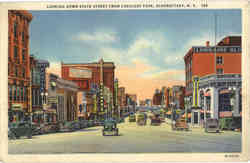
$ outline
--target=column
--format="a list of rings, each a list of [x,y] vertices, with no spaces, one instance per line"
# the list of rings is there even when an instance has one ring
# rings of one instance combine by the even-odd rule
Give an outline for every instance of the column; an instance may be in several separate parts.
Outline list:
[[[206,114],[207,110],[207,98],[204,94],[204,125],[206,124],[207,116]],[[204,127],[205,127],[206,126],[204,126]]]
[[[218,118],[218,107],[219,97],[219,93],[217,88],[214,87],[210,89],[211,91],[211,118],[219,119]]]
[[[233,114],[235,116],[240,116],[239,108],[240,102],[240,88],[236,88],[235,93],[235,100]]]

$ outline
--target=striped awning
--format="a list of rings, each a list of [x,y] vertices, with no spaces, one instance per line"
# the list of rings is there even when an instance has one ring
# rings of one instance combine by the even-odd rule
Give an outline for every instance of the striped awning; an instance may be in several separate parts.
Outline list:
[[[191,113],[188,113],[188,118],[191,118]],[[185,118],[186,116],[186,114],[182,115],[182,118]]]

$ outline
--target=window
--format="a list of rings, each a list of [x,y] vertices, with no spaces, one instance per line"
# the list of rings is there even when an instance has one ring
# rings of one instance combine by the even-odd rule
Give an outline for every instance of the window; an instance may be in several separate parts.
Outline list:
[[[14,101],[18,100],[17,99],[16,94],[17,96],[17,92],[15,84],[13,87],[14,91]]]
[[[18,74],[18,69],[15,65],[15,75],[17,78]]]
[[[217,74],[223,74],[223,69],[219,68],[218,70],[217,68]]]
[[[25,78],[25,68],[23,68],[22,77]]]
[[[16,39],[17,35],[17,24],[18,23],[14,22],[14,36]]]
[[[18,50],[17,46],[14,46],[14,55],[15,61],[18,57]]]
[[[26,60],[25,49],[23,49],[22,52],[22,60],[25,61]]]
[[[223,59],[222,56],[217,56],[216,59],[216,63],[218,64],[222,64],[223,63]]]
[[[25,40],[24,33],[25,32],[22,32],[22,40],[23,44]]]

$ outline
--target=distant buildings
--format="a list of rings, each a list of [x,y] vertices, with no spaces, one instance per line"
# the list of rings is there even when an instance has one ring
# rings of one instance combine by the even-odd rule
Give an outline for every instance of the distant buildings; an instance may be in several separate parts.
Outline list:
[[[187,53],[184,58],[185,63],[186,81],[186,100],[188,104],[189,108],[201,108],[201,110],[193,110],[192,116],[194,120],[191,122],[194,124],[201,124],[199,119],[203,119],[195,117],[203,117],[204,110],[207,110],[207,116],[217,119],[227,117],[239,117],[241,110],[241,52],[241,36],[228,36],[223,39],[215,46],[210,46],[208,41],[205,46],[193,46]]]

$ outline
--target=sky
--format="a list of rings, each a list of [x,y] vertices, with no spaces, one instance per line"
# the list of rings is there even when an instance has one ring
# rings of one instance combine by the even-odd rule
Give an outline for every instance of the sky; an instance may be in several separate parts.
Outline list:
[[[241,20],[241,10],[124,10],[120,11],[104,10],[93,10],[87,11],[82,10],[80,11],[30,11],[33,16],[30,26],[30,54],[34,54],[38,59],[47,59],[50,63],[50,67],[48,71],[60,74],[60,62],[71,63],[81,63],[96,62],[102,58],[106,61],[112,61],[115,65],[115,76],[119,81],[119,86],[124,86],[127,93],[136,94],[140,100],[148,98],[152,98],[156,88],[161,89],[162,86],[170,87],[174,85],[185,85],[185,74],[183,57],[192,46],[205,46],[205,41],[210,41],[210,45],[214,45],[216,39],[217,42],[226,36],[233,35],[240,36],[242,31]],[[216,29],[217,33],[215,40],[215,15],[217,15],[217,25]]]

